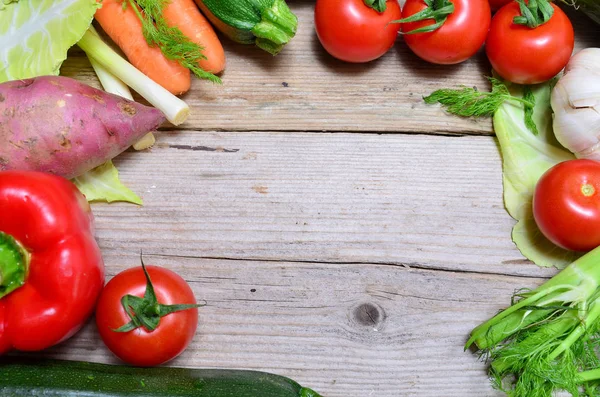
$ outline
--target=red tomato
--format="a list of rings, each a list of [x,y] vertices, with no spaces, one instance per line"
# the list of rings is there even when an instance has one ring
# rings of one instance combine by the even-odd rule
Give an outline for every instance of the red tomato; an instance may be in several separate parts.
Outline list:
[[[435,31],[427,33],[407,34],[403,36],[406,43],[415,54],[426,61],[437,64],[454,64],[462,62],[474,55],[484,44],[491,20],[491,12],[488,0],[450,0],[454,5],[455,9],[442,26]],[[403,17],[407,18],[428,7],[423,0],[407,0],[402,11]],[[432,19],[428,19],[423,21],[402,23],[402,32],[406,33],[416,29],[431,25],[436,22]]]
[[[505,5],[515,0],[489,0],[489,3],[492,11],[496,11]]]
[[[487,56],[496,72],[505,79],[518,84],[537,84],[548,80],[555,76],[565,67],[571,56],[574,46],[574,34],[572,25],[565,13],[553,3],[554,13],[550,20],[534,29],[513,23],[513,17],[520,15],[519,3],[512,2],[499,10],[493,17],[486,43]]]
[[[562,162],[548,170],[540,179],[536,186],[533,202],[533,208],[534,218],[542,233],[555,244],[566,249],[577,251],[588,251],[600,245],[600,162],[583,159]]]
[[[139,267],[123,271],[109,281],[102,292],[96,310],[96,321],[100,336],[108,348],[120,359],[130,364],[138,366],[155,366],[166,362],[174,358],[184,351],[191,341],[196,331],[198,320],[198,309],[196,308],[171,313],[161,318],[158,326],[151,332],[143,326],[127,332],[115,332],[114,330],[130,322],[130,318],[125,311],[121,302],[122,297],[126,295],[144,297],[146,289],[146,280],[143,268]],[[148,265],[146,269],[153,285],[158,302],[164,305],[187,304],[195,304],[196,300],[190,287],[179,275],[167,269]]]
[[[363,0],[317,0],[315,8],[315,23],[317,35],[321,43],[328,53],[337,58],[344,61],[357,63],[366,62],[379,58],[391,48],[396,40],[399,28],[399,24],[390,24],[391,21],[401,19],[401,11],[397,0],[390,0],[386,2],[387,7],[384,12],[380,13],[366,5]]]

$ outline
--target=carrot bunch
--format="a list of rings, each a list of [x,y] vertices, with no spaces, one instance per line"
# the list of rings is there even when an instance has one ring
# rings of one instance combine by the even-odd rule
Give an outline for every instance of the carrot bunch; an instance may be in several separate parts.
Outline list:
[[[222,72],[225,67],[225,56],[223,48],[214,30],[205,17],[201,14],[193,0],[97,0],[102,2],[102,7],[95,13],[95,18],[103,29],[124,53],[132,64],[150,78],[175,95],[183,94],[190,89],[192,71],[196,76],[215,82],[221,82],[215,74]]]

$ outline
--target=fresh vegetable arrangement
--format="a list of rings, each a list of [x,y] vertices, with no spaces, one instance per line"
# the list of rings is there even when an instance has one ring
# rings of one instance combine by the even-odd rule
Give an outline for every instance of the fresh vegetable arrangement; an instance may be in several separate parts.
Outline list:
[[[297,33],[298,20],[283,0],[41,0],[36,3],[22,0],[0,2],[0,307],[0,354],[14,350],[38,351],[72,337],[95,309],[98,334],[109,350],[123,362],[140,368],[162,365],[184,352],[198,329],[198,302],[186,281],[168,269],[144,265],[118,273],[104,286],[102,257],[93,236],[93,218],[86,200],[127,201],[141,205],[141,199],[120,183],[112,160],[131,146],[139,150],[150,148],[156,140],[154,133],[166,122],[181,126],[191,110],[179,96],[191,90],[193,76],[220,84],[227,57],[216,31],[239,43],[252,44],[273,55],[279,54]],[[574,46],[573,26],[560,7],[545,0],[407,0],[402,9],[396,0],[316,0],[314,16],[316,35],[327,53],[344,62],[365,63],[380,58],[392,48],[400,33],[409,49],[426,62],[444,65],[462,63],[480,51],[488,58],[493,69],[490,92],[470,87],[441,89],[424,98],[425,103],[445,105],[449,112],[464,117],[492,116],[502,155],[505,208],[516,221],[512,237],[523,255],[540,265],[565,269],[537,289],[517,292],[510,307],[473,330],[467,345],[489,356],[493,385],[513,396],[549,396],[558,390],[599,396],[600,360],[597,350],[600,325],[600,274],[597,263],[600,259],[600,165],[597,161],[600,129],[600,96],[599,49],[586,49],[571,58]],[[76,362],[30,361],[14,358],[0,364],[1,395],[171,395],[312,397],[319,395],[289,379],[263,373],[224,370],[148,369]],[[57,76],[69,49],[76,45],[86,53],[105,91],[96,89],[70,78]],[[599,19],[598,3],[587,0],[577,6]],[[135,102],[129,87],[148,102],[148,106]],[[100,33],[91,25],[94,18]],[[111,41],[125,56],[114,50]]]
[[[491,77],[492,92],[482,92],[468,87],[438,90],[424,99],[429,103],[441,102],[451,113],[466,117],[493,116],[494,129],[499,142],[503,161],[504,200],[507,211],[518,221],[513,229],[513,240],[524,255],[540,266],[554,266],[565,269],[537,289],[515,292],[511,306],[473,330],[466,347],[473,347],[490,361],[490,374],[495,387],[513,397],[552,396],[559,391],[566,391],[573,395],[600,395],[598,387],[600,360],[597,349],[600,309],[597,301],[600,296],[598,268],[600,237],[598,233],[598,190],[600,186],[600,162],[575,157],[594,157],[600,124],[596,123],[600,77],[595,73],[597,49],[586,49],[570,59],[563,76],[558,79],[552,79],[564,66],[570,56],[570,50],[561,56],[560,62],[553,66],[553,56],[559,56],[561,48],[572,48],[570,23],[566,18],[569,41],[547,54],[537,67],[507,63],[516,70],[508,81]],[[508,4],[500,9],[494,19],[511,9],[518,10],[518,4]],[[551,43],[553,35],[536,38],[538,43]],[[486,50],[489,58],[491,36],[494,28],[493,19]],[[520,86],[509,81],[521,83],[545,82],[534,86]],[[536,27],[522,30],[523,34],[538,33]],[[505,32],[498,41],[507,42],[511,35]],[[560,15],[554,5],[553,19]],[[511,58],[508,52],[502,58],[503,62]],[[512,28],[516,29],[518,19],[513,19]],[[529,38],[521,38],[519,43],[526,43]],[[586,80],[575,80],[581,75]]]
[[[135,1],[103,0],[101,8],[96,12],[95,17],[104,30],[121,49],[136,68],[172,93],[178,95],[188,91],[191,84],[190,70],[199,78],[205,78],[218,83],[220,78],[203,69],[207,67],[220,73],[224,68],[225,62],[223,49],[212,28],[192,3],[192,8],[183,0],[169,2],[153,0],[147,1]],[[208,46],[212,56],[212,64],[207,63],[208,58],[203,53]],[[181,27],[185,27],[186,34],[182,31]]]

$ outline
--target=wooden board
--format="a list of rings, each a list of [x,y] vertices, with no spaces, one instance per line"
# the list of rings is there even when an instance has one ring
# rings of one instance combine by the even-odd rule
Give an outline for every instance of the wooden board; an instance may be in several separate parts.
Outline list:
[[[146,201],[143,207],[128,205],[95,205],[94,210],[98,218],[98,236],[103,248],[127,250],[132,254],[144,249],[154,253],[212,258],[247,259],[278,261],[353,263],[374,263],[508,274],[539,275],[538,267],[525,265],[510,239],[513,221],[503,208],[500,156],[494,139],[490,137],[447,137],[419,135],[323,134],[289,133],[199,133],[185,131],[159,134],[159,144],[149,152],[127,152],[116,160],[124,181]]]
[[[329,397],[364,396],[392,397],[407,396],[489,397],[502,395],[490,388],[483,363],[470,351],[464,352],[463,347],[470,329],[508,303],[513,289],[537,285],[541,280],[455,271],[434,271],[381,265],[271,262],[238,260],[234,261],[148,255],[146,261],[168,267],[183,275],[190,282],[198,298],[206,300],[207,306],[200,309],[199,331],[192,345],[172,365],[197,367],[238,368],[264,370],[291,377]],[[117,363],[99,341],[93,324],[89,324],[85,329],[59,348],[53,349],[47,354],[54,357]],[[104,254],[112,272],[137,265],[139,257],[117,249],[105,249]]]

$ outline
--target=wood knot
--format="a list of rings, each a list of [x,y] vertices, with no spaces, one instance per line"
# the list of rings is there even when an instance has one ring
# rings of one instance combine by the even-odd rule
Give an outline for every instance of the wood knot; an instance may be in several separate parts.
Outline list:
[[[369,302],[365,302],[367,303],[362,303],[356,306],[352,309],[351,316],[353,322],[360,326],[365,327],[371,328],[375,330],[379,330],[386,317],[385,311],[379,305]]]

